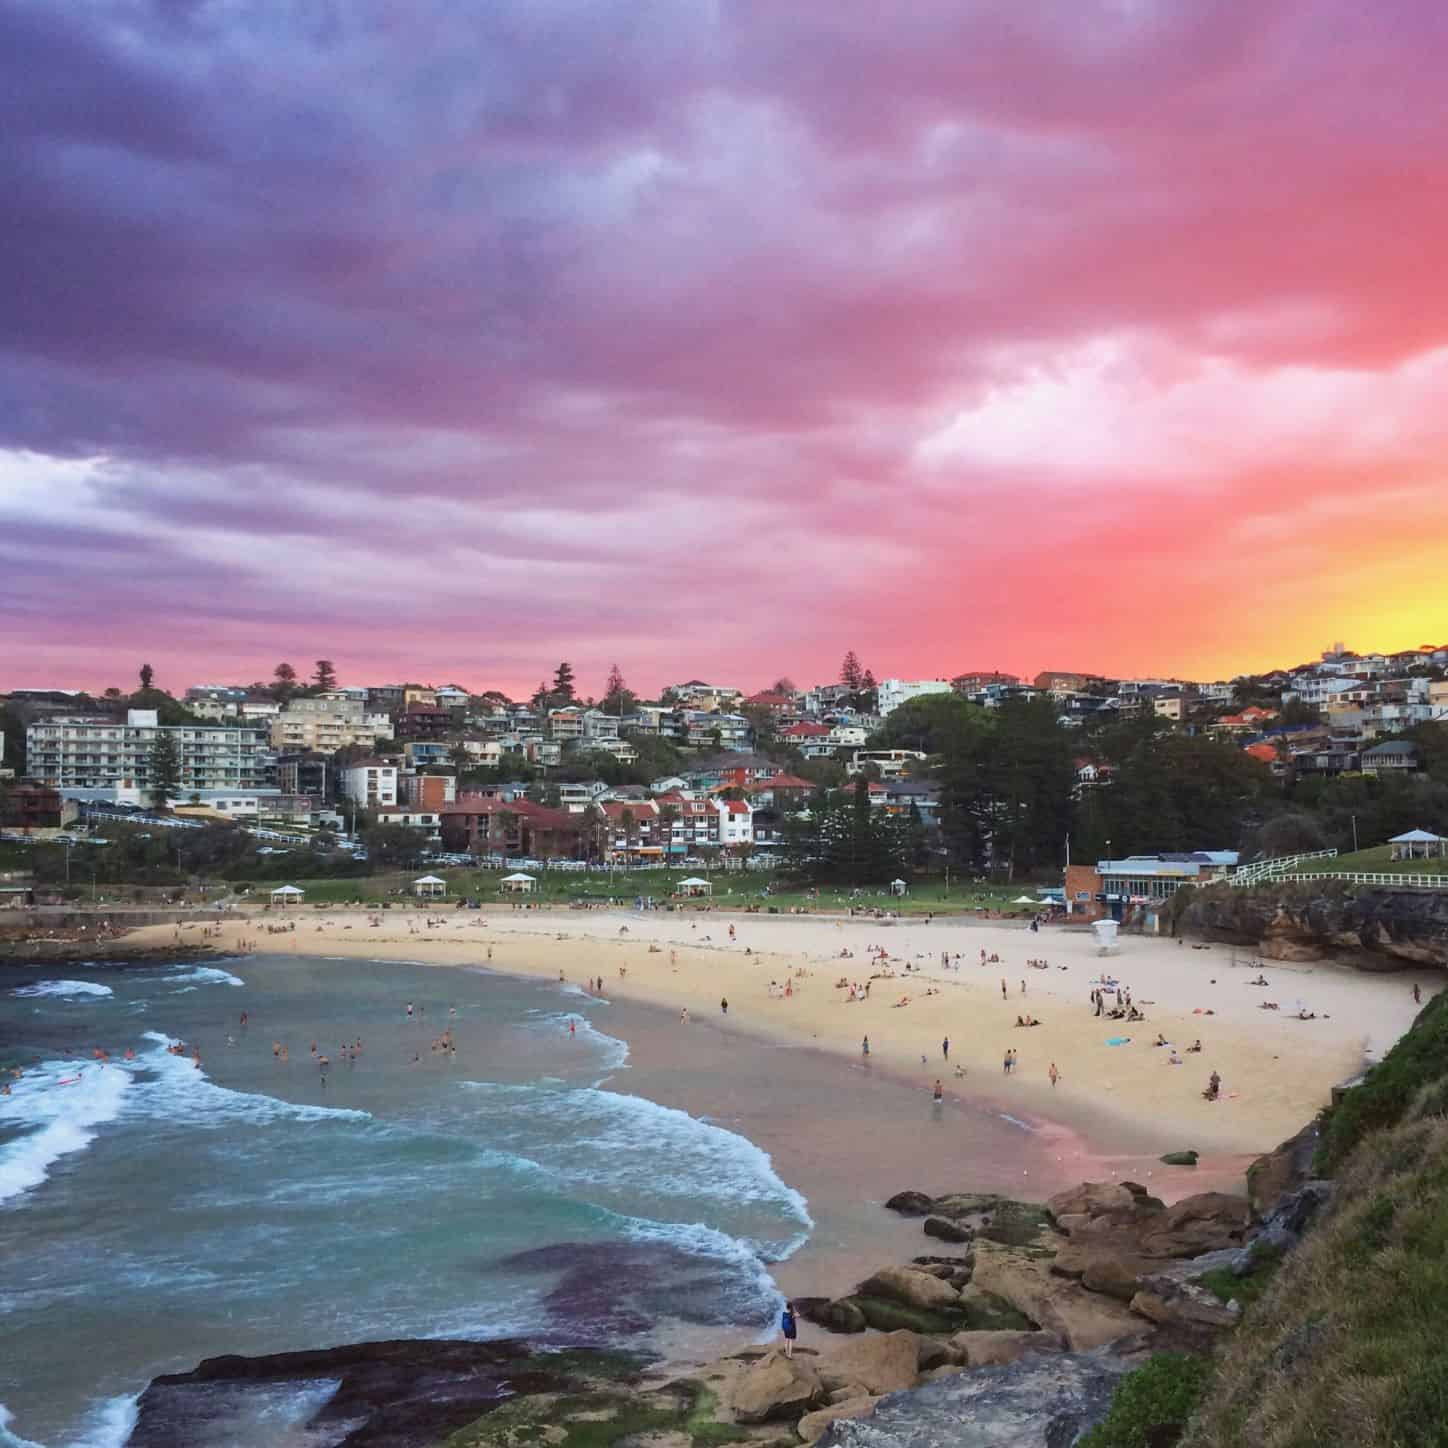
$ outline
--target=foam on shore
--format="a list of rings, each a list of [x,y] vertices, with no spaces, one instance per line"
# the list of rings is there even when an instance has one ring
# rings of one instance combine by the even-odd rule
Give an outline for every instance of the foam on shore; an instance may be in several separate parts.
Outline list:
[[[22,1133],[0,1146],[0,1203],[39,1187],[48,1179],[52,1165],[63,1157],[87,1149],[100,1126],[116,1118],[123,1107],[131,1079],[126,1071],[74,1059],[47,1061],[26,1071],[20,1079],[11,1082],[11,1095],[0,1098],[0,1124],[22,1127]]]

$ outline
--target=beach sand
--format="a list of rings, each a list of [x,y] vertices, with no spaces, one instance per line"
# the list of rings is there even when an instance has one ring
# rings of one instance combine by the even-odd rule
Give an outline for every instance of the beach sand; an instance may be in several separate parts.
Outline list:
[[[568,994],[601,976],[609,1008],[590,1012],[599,1028],[630,1043],[629,1065],[608,1083],[737,1131],[769,1153],[780,1176],[805,1195],[816,1224],[807,1246],[773,1270],[786,1295],[843,1294],[877,1267],[937,1248],[915,1222],[881,1209],[896,1191],[993,1191],[1036,1200],[1084,1179],[1134,1178],[1168,1201],[1203,1190],[1241,1191],[1250,1159],[1297,1132],[1328,1101],[1331,1089],[1390,1047],[1415,1016],[1412,973],[1371,974],[1334,964],[1262,964],[1269,987],[1251,986],[1260,964],[1248,951],[1128,937],[1104,960],[1086,932],[960,918],[895,922],[862,918],[556,908],[429,911],[386,910],[229,911],[204,939],[209,947],[477,968],[551,980]],[[1088,995],[1104,970],[1127,986],[1148,1019],[1130,1024],[1094,1017]],[[157,925],[126,937],[140,947],[175,943],[175,928]],[[895,978],[874,978],[869,999],[850,1002],[838,979],[861,982],[891,968]],[[1189,1147],[1203,1153],[1196,1169],[1164,1167],[1159,1155]],[[1151,1045],[1159,1031],[1182,1050],[1200,1037],[1203,1049],[1170,1066],[1168,1050]],[[1212,1069],[1222,1076],[1222,1100],[1209,1104],[1200,1094]],[[1024,1030],[1013,1024],[1027,1010],[1045,1024]],[[1006,1077],[1001,1058],[1014,1047],[1020,1064]],[[179,938],[202,944],[202,926],[189,926]],[[1296,1020],[1299,1002],[1319,1018]],[[1425,995],[1439,983],[1424,973]]]
[[[1153,1154],[1190,1147],[1212,1156],[1258,1154],[1294,1133],[1329,1100],[1330,1089],[1390,1047],[1415,1016],[1412,972],[1368,973],[1331,963],[1261,965],[1270,986],[1252,986],[1260,963],[1245,950],[1126,936],[1115,955],[1101,959],[1089,933],[1056,927],[1033,933],[1016,923],[953,918],[919,921],[557,908],[474,911],[298,909],[293,932],[266,933],[280,918],[273,912],[230,913],[209,943],[226,949],[249,937],[260,951],[406,959],[428,964],[477,966],[580,984],[600,975],[610,998],[647,1004],[784,1044],[810,1047],[860,1065],[862,1037],[870,1036],[870,1069],[928,1092],[938,1077],[948,1093],[1054,1123],[1086,1139],[1097,1154]],[[1147,1020],[1132,1024],[1094,1017],[1088,995],[1104,970],[1128,987]],[[870,999],[850,1002],[837,980],[864,981],[881,969],[869,953],[886,949],[896,977],[872,981]],[[156,925],[129,935],[137,945],[172,943],[174,927]],[[1210,1104],[1200,1095],[1211,1070],[1222,1076],[1222,1099]],[[1183,1065],[1169,1065],[1170,1051],[1151,1044],[1160,1032],[1182,1052]],[[1002,1057],[1012,1047],[1020,1054],[1011,1076],[1003,1074]],[[1028,1012],[1044,1024],[1020,1030],[1015,1019]],[[941,952],[960,957],[959,969],[942,969]],[[1418,978],[1427,995],[1439,983],[1426,971]],[[1314,1021],[1297,1020],[1299,1005],[1318,1014]],[[1053,1089],[1047,1075],[1053,1060],[1061,1076]],[[199,940],[200,927],[188,927],[180,938]],[[1050,962],[1046,970],[1026,966],[1030,957]]]

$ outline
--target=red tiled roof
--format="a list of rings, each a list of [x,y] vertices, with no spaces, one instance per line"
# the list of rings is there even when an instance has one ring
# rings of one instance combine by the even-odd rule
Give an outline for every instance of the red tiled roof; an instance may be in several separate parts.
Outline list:
[[[803,722],[785,727],[779,731],[781,736],[800,737],[819,737],[826,736],[831,732],[830,728],[824,725]]]
[[[759,790],[782,789],[795,789],[812,790],[816,787],[812,782],[786,773],[782,773],[773,777],[758,781],[755,787]]]
[[[1274,746],[1265,742],[1251,745],[1244,752],[1255,758],[1264,762],[1273,763],[1277,762],[1278,756]]]

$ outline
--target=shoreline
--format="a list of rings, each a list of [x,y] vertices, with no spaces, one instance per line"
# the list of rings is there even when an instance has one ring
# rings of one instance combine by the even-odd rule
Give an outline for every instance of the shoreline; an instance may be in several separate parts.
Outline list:
[[[1416,1013],[1408,974],[1368,974],[1330,963],[1265,965],[1273,986],[1259,991],[1248,983],[1260,963],[1236,949],[1133,938],[1103,961],[1086,938],[1048,928],[1037,935],[996,921],[898,923],[844,918],[638,914],[630,911],[376,912],[331,909],[299,912],[276,934],[277,918],[264,911],[232,914],[203,941],[200,926],[145,926],[126,937],[136,945],[187,942],[227,951],[248,940],[254,950],[315,956],[407,958],[425,966],[487,966],[505,973],[577,983],[602,975],[608,998],[647,1004],[700,1021],[722,1017],[721,998],[732,1002],[726,1025],[780,1045],[817,1049],[860,1065],[863,1035],[871,1038],[870,1069],[928,1092],[939,1078],[945,1091],[994,1101],[1015,1116],[1053,1123],[1090,1140],[1101,1156],[1196,1149],[1204,1157],[1253,1158],[1292,1135],[1329,1100],[1332,1087],[1355,1076],[1403,1033]],[[1122,979],[1147,1014],[1143,1023],[1095,1019],[1087,1000],[1090,984],[1104,968]],[[872,980],[871,999],[848,1003],[836,979],[862,980],[879,970],[866,951],[884,946],[896,974]],[[1205,1103],[1200,1091],[1213,1069],[1223,1077],[1222,1100]],[[1180,1051],[1181,1066],[1151,1043],[1159,1031]],[[1017,1014],[1040,1012],[1041,1029],[1014,1029]],[[1025,968],[1028,951],[1050,959],[1048,970]],[[1021,1059],[1007,1078],[1001,1056],[1010,1047]],[[939,969],[941,950],[961,959],[957,968]],[[1297,1021],[1296,1002],[1307,1003],[1316,1019]],[[1265,996],[1280,1001],[1281,1011],[1258,1011]],[[1052,1089],[1046,1067],[1056,1062],[1061,1086]],[[1200,1038],[1201,1054],[1185,1049]]]

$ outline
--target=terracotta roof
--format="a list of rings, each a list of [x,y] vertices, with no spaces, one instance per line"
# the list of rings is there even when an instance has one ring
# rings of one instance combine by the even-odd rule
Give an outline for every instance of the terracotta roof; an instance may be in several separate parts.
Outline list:
[[[1278,758],[1277,751],[1273,745],[1265,743],[1258,743],[1247,747],[1244,752],[1255,758],[1264,762],[1275,763]]]
[[[773,777],[758,781],[755,787],[759,790],[780,789],[796,789],[813,790],[816,786],[810,781],[785,773]]]

